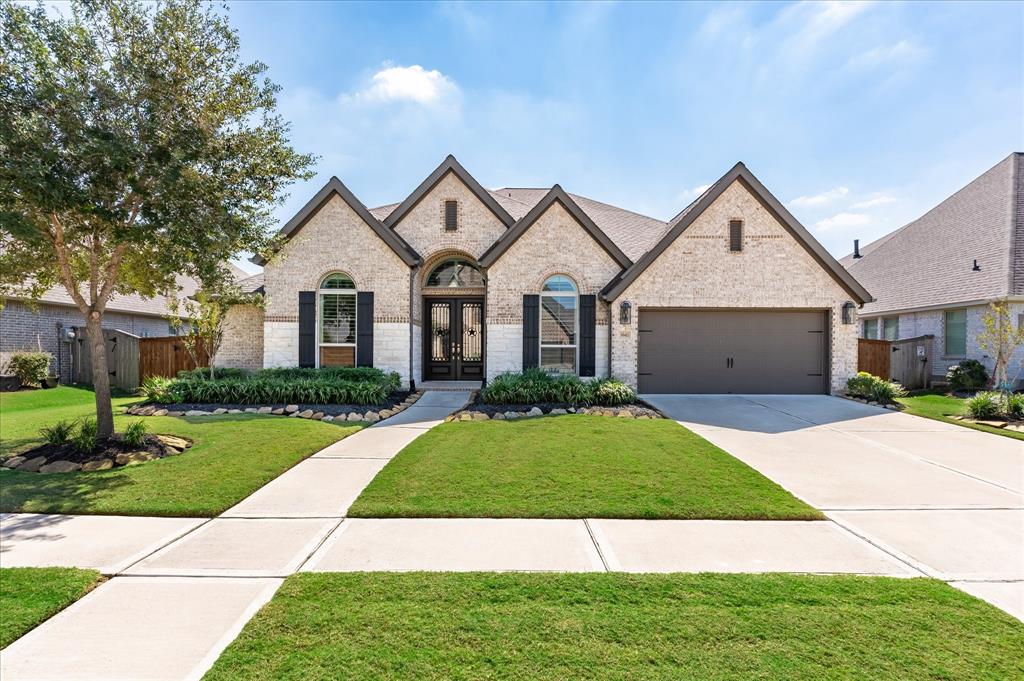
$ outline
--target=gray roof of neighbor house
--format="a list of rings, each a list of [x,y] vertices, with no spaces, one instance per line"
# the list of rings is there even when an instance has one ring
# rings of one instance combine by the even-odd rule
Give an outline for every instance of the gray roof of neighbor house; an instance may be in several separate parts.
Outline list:
[[[1024,153],[1016,151],[916,220],[860,249],[862,257],[855,259],[850,253],[840,261],[870,291],[876,300],[863,306],[862,315],[976,302],[1024,295]],[[975,260],[980,269],[974,271]]]
[[[258,293],[263,293],[264,277],[263,273],[261,272],[239,280],[236,282],[243,294]]]

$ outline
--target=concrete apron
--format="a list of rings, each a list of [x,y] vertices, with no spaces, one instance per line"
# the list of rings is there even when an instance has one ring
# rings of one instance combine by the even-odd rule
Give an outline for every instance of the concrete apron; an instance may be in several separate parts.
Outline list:
[[[1024,444],[1016,440],[833,397],[819,396],[715,396],[647,395],[645,399],[687,427],[769,477],[795,495],[825,512],[835,523],[923,575],[942,579],[1024,620]]]

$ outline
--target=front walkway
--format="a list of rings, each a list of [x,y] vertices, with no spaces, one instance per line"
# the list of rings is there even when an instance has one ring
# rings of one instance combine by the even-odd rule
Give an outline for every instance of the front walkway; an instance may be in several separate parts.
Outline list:
[[[1024,442],[832,397],[818,396],[707,396],[649,395],[644,398],[690,429],[719,446],[827,514],[831,520],[927,576],[941,579],[1024,619]]]
[[[96,568],[115,577],[0,653],[0,679],[199,679],[247,621],[271,597],[286,576],[297,571],[417,570],[694,572],[698,571],[840,573],[905,576],[935,573],[923,559],[894,549],[845,516],[882,512],[860,510],[875,492],[887,500],[901,486],[910,507],[940,504],[944,493],[984,514],[999,508],[1021,509],[1020,491],[948,470],[951,465],[970,467],[978,475],[1006,476],[1016,449],[957,458],[955,448],[933,449],[944,463],[927,463],[868,443],[880,433],[931,432],[915,418],[868,408],[843,421],[835,416],[831,402],[766,405],[740,398],[685,398],[659,405],[690,420],[687,425],[812,502],[830,509],[835,521],[698,521],[486,519],[344,519],[348,507],[366,484],[404,446],[465,403],[468,393],[432,391],[403,413],[327,447],[213,520],[17,515],[3,517],[2,565],[60,565]],[[1019,582],[973,581],[961,587],[1010,610]],[[982,522],[990,531],[979,548],[998,563],[1007,528]],[[847,429],[861,448],[851,452],[845,445]],[[797,417],[778,410],[798,406],[809,412]],[[1006,576],[1019,575],[1020,566],[1010,558]],[[827,416],[835,429],[806,420]],[[936,472],[956,476],[957,482],[933,479]],[[883,472],[899,477],[894,484]],[[831,475],[846,476],[837,484]]]

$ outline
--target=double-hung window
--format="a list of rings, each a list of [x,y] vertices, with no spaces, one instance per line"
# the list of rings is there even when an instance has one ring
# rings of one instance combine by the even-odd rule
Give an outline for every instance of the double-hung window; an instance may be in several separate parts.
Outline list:
[[[347,274],[335,273],[324,278],[320,285],[318,293],[318,351],[319,366],[355,366],[356,332],[356,316],[357,312],[355,284]]]
[[[555,275],[545,281],[540,296],[540,368],[555,373],[577,373],[578,316],[578,290],[574,282],[564,275]]]
[[[965,308],[945,311],[944,328],[944,335],[945,339],[944,352],[945,356],[960,357],[967,356],[967,320]]]
[[[894,341],[899,340],[899,317],[887,317],[882,319],[882,336],[885,340]]]
[[[863,337],[867,339],[879,339],[878,327],[879,319],[867,319],[863,321]]]

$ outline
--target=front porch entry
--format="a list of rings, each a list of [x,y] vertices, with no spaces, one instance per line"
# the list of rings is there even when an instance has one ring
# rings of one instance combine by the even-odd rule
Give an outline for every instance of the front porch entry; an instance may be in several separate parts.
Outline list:
[[[484,345],[484,300],[482,296],[450,298],[429,296],[424,298],[423,303],[427,323],[423,325],[424,371],[423,380],[458,381],[480,381],[483,377]]]

